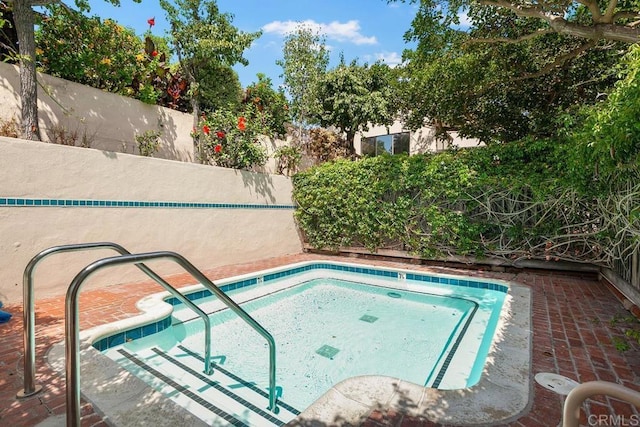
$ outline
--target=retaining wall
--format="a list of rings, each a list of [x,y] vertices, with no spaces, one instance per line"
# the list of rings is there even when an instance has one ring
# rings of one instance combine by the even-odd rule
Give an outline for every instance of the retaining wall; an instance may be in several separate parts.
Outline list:
[[[264,174],[131,155],[101,150],[72,147],[0,137],[0,301],[16,302],[22,299],[22,274],[29,260],[40,251],[51,246],[84,242],[111,241],[122,245],[132,252],[168,250],[180,253],[201,269],[299,252],[301,245],[294,222],[290,179],[284,176]],[[79,270],[94,260],[116,254],[106,249],[80,254],[57,254],[42,262],[36,270],[36,298],[62,294]],[[146,279],[133,265],[110,270],[92,277],[86,285],[92,287]],[[180,272],[178,265],[164,261],[151,263],[150,267],[165,275]]]

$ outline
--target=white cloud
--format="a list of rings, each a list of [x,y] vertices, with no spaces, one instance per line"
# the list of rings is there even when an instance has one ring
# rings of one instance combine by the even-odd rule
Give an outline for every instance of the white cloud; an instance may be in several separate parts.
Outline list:
[[[319,23],[313,20],[295,21],[289,21],[274,21],[263,26],[262,28],[265,33],[272,33],[280,35],[285,35],[294,32],[299,26],[303,26],[324,35],[330,40],[334,40],[340,42],[349,42],[357,45],[372,44],[377,44],[378,42],[375,36],[367,37],[360,33],[360,23],[356,20],[351,20],[344,23],[333,21],[329,23]]]
[[[396,52],[380,52],[373,55],[366,55],[364,59],[371,62],[375,62],[380,61],[391,67],[395,67],[403,63],[402,56]]]
[[[464,29],[468,29],[471,25],[471,20],[466,10],[461,10],[458,14],[459,21],[459,25],[458,26]]]

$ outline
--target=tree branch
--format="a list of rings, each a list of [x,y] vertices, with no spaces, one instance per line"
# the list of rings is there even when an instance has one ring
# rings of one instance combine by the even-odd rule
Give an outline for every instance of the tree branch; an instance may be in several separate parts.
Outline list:
[[[518,77],[511,81],[519,81],[533,78],[537,78],[547,74],[555,68],[559,67],[563,65],[568,61],[579,56],[579,55],[592,47],[596,45],[596,41],[592,40],[585,43],[579,47],[563,55],[561,55],[555,58],[554,61],[546,65],[546,66],[534,73],[528,73]]]
[[[598,23],[603,22],[603,16],[598,5],[597,1],[593,0],[575,0],[579,3],[587,7],[591,13],[592,17],[594,23]],[[611,3],[617,3],[617,0],[611,0],[609,6],[611,6]]]
[[[614,23],[619,20],[624,19],[636,19],[640,18],[640,13],[636,11],[620,11],[613,14],[612,18],[611,18]]]
[[[568,21],[561,16],[547,12],[544,8],[538,5],[531,5],[525,6],[511,3],[507,0],[478,0],[480,4],[496,7],[501,7],[513,11],[517,16],[536,18],[546,21],[552,29],[558,33],[570,35],[593,40],[601,39],[605,39],[630,43],[637,43],[640,39],[640,28],[636,28],[622,25],[617,25],[611,22],[607,22],[597,23],[593,25],[582,25]]]
[[[487,43],[505,43],[510,44],[517,43],[532,39],[542,35],[548,34],[555,33],[555,31],[551,29],[542,29],[535,32],[514,39],[502,37],[482,38],[476,38],[467,40],[464,44]]]
[[[615,22],[614,17],[615,10],[618,4],[618,0],[610,0],[608,5],[603,16],[603,22],[607,22],[611,23]]]

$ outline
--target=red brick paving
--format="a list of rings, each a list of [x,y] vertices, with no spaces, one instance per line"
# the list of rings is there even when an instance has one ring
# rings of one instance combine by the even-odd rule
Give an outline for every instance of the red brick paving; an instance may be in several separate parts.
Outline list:
[[[630,350],[619,352],[613,343],[614,338],[624,338],[624,323],[613,320],[628,317],[628,312],[607,284],[590,279],[564,275],[527,272],[513,273],[449,270],[448,272],[516,281],[532,289],[533,336],[532,373],[552,372],[572,378],[580,382],[595,380],[612,381],[640,391],[640,345],[629,341]],[[0,325],[0,425],[15,426],[32,426],[53,415],[65,414],[64,381],[45,364],[44,355],[52,344],[63,340],[64,316],[64,296],[36,300],[36,340],[37,382],[45,387],[42,393],[29,398],[18,400],[16,394],[23,386],[22,306],[9,304],[2,309],[13,314],[13,319],[8,323]],[[80,324],[83,329],[129,317],[137,312],[134,305],[140,297],[162,290],[156,283],[143,282],[127,285],[119,285],[83,292],[80,297]],[[206,275],[214,280],[296,262],[317,259],[330,259],[395,267],[444,272],[443,268],[420,266],[388,261],[349,259],[321,255],[297,254],[243,264],[224,266],[205,271]],[[535,383],[533,379],[533,402],[530,409],[508,426],[557,426],[561,420],[563,398]],[[581,417],[582,423],[587,426],[593,415],[611,415],[627,421],[640,420],[639,409],[615,399],[599,396],[585,403]],[[362,427],[391,427],[434,426],[439,425],[429,420],[400,413],[390,408],[379,408],[372,411]],[[104,422],[86,402],[83,407],[82,425],[88,427],[106,426]],[[178,287],[194,283],[186,274],[170,277],[169,282]]]

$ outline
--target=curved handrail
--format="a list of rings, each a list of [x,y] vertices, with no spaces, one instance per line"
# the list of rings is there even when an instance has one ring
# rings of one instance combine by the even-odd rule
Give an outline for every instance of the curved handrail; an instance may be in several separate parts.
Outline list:
[[[71,283],[68,289],[65,302],[65,348],[66,390],[66,411],[68,427],[80,425],[80,380],[79,357],[78,298],[81,287],[85,280],[98,271],[106,267],[128,264],[139,264],[145,261],[160,259],[170,259],[178,264],[208,289],[255,330],[266,339],[269,345],[269,405],[268,409],[276,413],[278,412],[276,398],[275,365],[276,361],[275,342],[271,334],[237,304],[216,286],[201,272],[185,258],[175,252],[165,251],[153,252],[119,256],[101,259],[90,264],[78,273]]]
[[[43,387],[35,383],[36,364],[35,359],[35,302],[33,277],[36,266],[45,258],[56,253],[75,252],[93,249],[112,249],[122,255],[127,255],[131,253],[120,245],[112,242],[94,242],[55,246],[42,251],[32,258],[25,268],[23,276],[23,334],[24,356],[24,388],[17,393],[17,398],[24,398],[39,393]],[[203,320],[205,324],[205,354],[204,361],[205,367],[204,371],[207,375],[212,373],[210,361],[211,357],[210,350],[211,337],[209,316],[198,307],[180,293],[153,271],[143,264],[137,264],[137,267],[152,279],[166,289],[197,313]]]
[[[565,401],[563,409],[563,427],[578,427],[580,422],[580,409],[584,400],[596,395],[607,395],[630,403],[640,408],[640,392],[628,388],[616,383],[601,381],[589,381],[579,385],[569,392]]]

